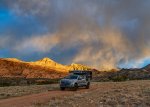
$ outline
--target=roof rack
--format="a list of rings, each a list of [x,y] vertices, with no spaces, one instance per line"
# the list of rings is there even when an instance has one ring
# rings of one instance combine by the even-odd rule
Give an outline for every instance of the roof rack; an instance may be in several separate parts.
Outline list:
[[[74,74],[79,75],[86,75],[86,77],[92,79],[92,71],[88,70],[73,70],[68,72]]]

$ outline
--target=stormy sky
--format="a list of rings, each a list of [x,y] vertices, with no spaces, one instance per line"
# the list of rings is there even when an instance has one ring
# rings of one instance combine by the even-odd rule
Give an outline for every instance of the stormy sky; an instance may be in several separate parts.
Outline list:
[[[134,67],[141,67],[146,65],[150,63],[150,0],[0,0],[0,57],[4,58],[11,57],[15,57],[27,61],[34,61],[40,59],[44,57],[49,57],[54,60],[62,64],[79,63],[95,67],[100,69],[105,68],[123,67],[127,68]]]

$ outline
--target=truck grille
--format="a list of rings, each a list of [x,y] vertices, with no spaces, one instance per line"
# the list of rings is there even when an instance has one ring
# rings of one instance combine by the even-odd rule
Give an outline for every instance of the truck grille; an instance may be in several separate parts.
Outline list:
[[[64,81],[66,82],[63,81],[62,80],[61,85],[65,85],[66,86],[70,85],[70,82]]]

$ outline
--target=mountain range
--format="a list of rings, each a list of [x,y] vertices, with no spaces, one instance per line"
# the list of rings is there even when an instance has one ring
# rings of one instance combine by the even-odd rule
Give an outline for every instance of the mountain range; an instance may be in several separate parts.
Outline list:
[[[49,78],[53,79],[57,78],[61,78],[67,75],[70,70],[92,70],[93,72],[93,77],[94,77],[98,80],[112,80],[117,79],[122,80],[127,79],[125,80],[132,79],[149,79],[150,77],[150,65],[148,65],[142,68],[132,69],[122,69],[118,70],[114,69],[108,72],[101,72],[97,70],[90,67],[84,65],[78,64],[73,63],[69,65],[63,65],[56,62],[49,58],[44,58],[40,60],[33,62],[28,62],[22,61],[18,59],[14,58],[0,58],[0,77],[11,77],[36,78]]]
[[[63,65],[58,63],[54,61],[49,58],[44,58],[40,60],[33,62],[28,62],[22,61],[18,59],[14,58],[0,58],[0,77],[17,77],[34,78],[59,78],[64,76],[67,75],[70,70],[89,70],[93,69],[89,67],[84,65],[78,64],[72,63],[74,64],[68,65]]]

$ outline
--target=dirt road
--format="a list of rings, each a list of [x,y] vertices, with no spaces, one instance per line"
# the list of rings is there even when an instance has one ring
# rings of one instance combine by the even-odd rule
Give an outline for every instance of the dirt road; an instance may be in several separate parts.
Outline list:
[[[0,107],[108,107],[119,106],[124,107],[128,106],[133,107],[149,107],[150,105],[150,80],[146,80],[148,81],[137,81],[117,82],[106,82],[92,83],[92,85],[90,89],[89,90],[85,89],[80,89],[76,92],[67,90],[68,91],[60,91],[58,90],[52,91],[36,94],[19,97],[12,98],[0,100]]]
[[[78,91],[70,91],[72,90],[61,91],[57,89],[58,90],[48,90],[48,92],[44,92],[42,93],[29,95],[18,97],[11,98],[7,99],[4,99],[0,100],[0,107],[30,107],[28,106],[39,104],[43,104],[48,102],[52,99],[55,98],[59,98],[63,96],[68,96],[72,95],[76,93],[77,95],[77,93],[79,94],[85,92],[91,91],[96,89],[96,86],[95,85],[91,85],[91,88],[89,90],[85,89],[78,89]]]

